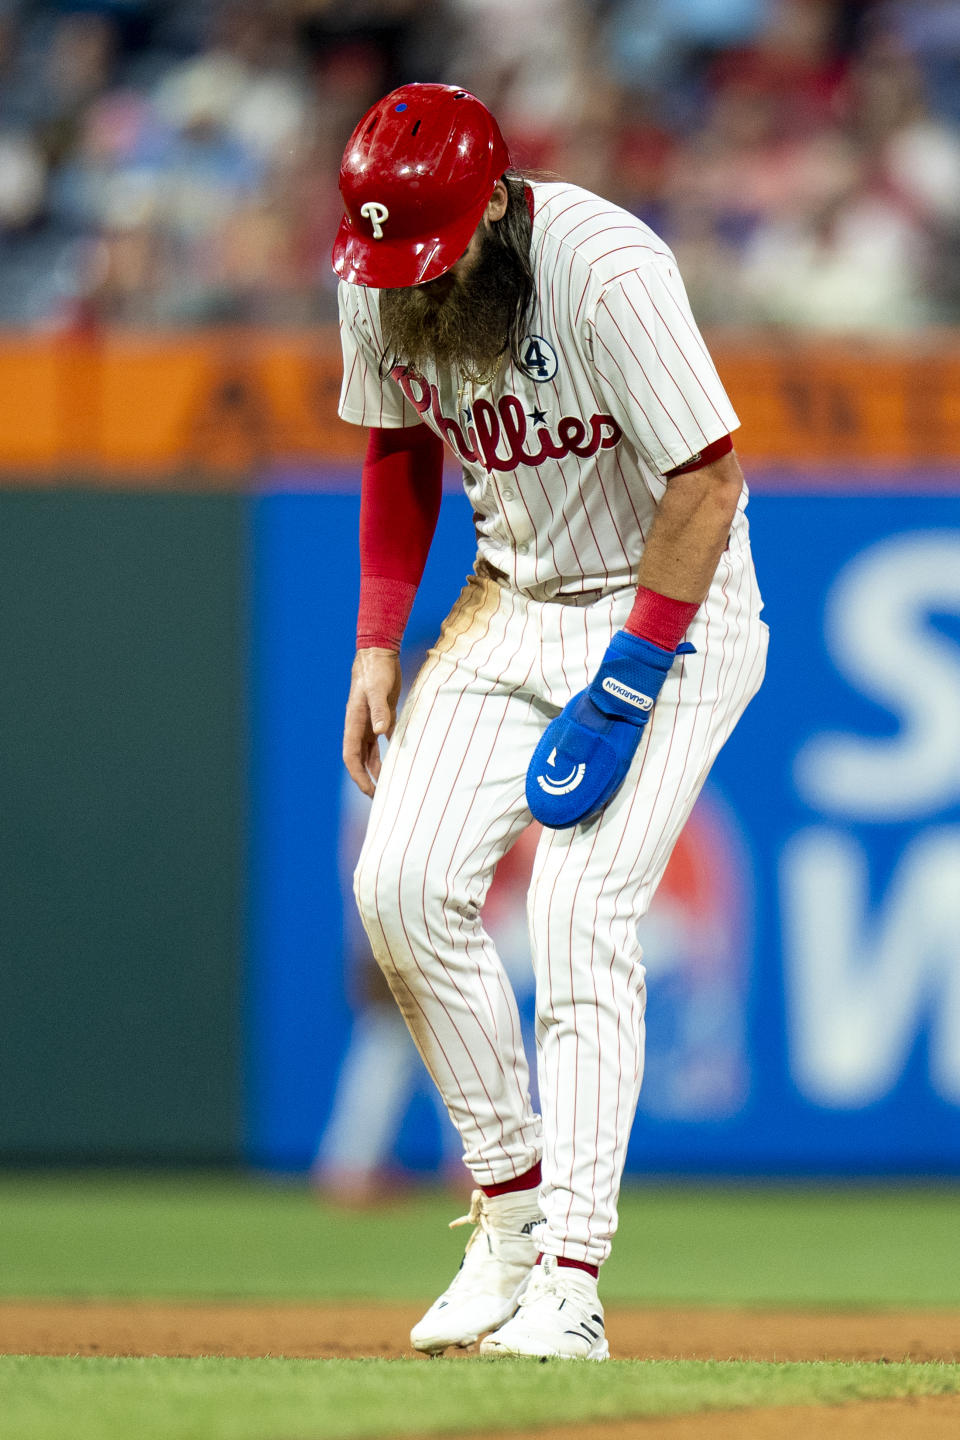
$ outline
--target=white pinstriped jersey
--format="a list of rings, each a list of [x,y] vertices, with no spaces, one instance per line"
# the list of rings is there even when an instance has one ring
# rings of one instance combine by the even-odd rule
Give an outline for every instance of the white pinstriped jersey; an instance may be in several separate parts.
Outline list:
[[[380,378],[379,291],[342,282],[339,291],[344,374],[339,413],[347,422],[394,429],[423,420],[445,440],[462,463],[465,490],[474,512],[479,554],[534,600],[633,584],[643,544],[666,484],[663,476],[739,425],[691,313],[674,256],[647,225],[615,205],[571,184],[533,182],[532,252],[536,291],[518,366],[512,359],[489,385],[472,385],[453,370],[395,371]],[[733,530],[746,534],[744,491]]]
[[[535,183],[532,247],[537,297],[517,363],[505,363],[490,387],[472,387],[454,372],[379,374],[382,349],[377,291],[340,285],[344,370],[340,414],[353,423],[393,428],[425,420],[459,456],[476,521],[480,556],[508,576],[508,584],[481,572],[469,577],[405,702],[380,772],[354,888],[370,944],[463,1141],[465,1162],[478,1185],[495,1185],[528,1174],[542,1156],[540,1250],[595,1267],[605,1262],[616,1227],[617,1195],[643,1071],[645,987],[638,927],[710,766],[762,678],[767,639],[741,502],[732,537],[688,633],[693,649],[672,665],[624,782],[594,821],[539,836],[529,896],[531,953],[536,977],[541,1116],[534,1114],[516,999],[483,922],[484,901],[495,866],[530,822],[523,777],[549,721],[589,682],[631,612],[639,558],[670,472],[738,425],[691,315],[674,258],[655,234],[625,211],[575,186]]]

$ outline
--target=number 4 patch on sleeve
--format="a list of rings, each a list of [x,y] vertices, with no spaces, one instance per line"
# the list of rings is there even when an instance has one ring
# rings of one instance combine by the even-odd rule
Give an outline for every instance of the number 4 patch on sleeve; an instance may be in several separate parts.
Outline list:
[[[530,336],[525,339],[522,352],[522,370],[539,384],[553,379],[558,372],[558,360],[555,350],[542,336]]]

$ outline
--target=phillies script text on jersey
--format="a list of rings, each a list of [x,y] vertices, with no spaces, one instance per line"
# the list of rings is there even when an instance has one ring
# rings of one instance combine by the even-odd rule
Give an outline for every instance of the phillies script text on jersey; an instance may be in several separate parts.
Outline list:
[[[585,458],[593,456],[598,450],[613,448],[621,441],[623,432],[610,414],[596,413],[586,422],[578,416],[563,416],[556,426],[556,439],[549,429],[539,426],[533,432],[540,449],[533,451],[526,449],[528,434],[527,418],[521,400],[513,394],[503,395],[496,404],[480,397],[472,404],[473,425],[466,425],[466,434],[458,422],[442,414],[438,390],[414,369],[398,365],[389,372],[420,415],[430,414],[439,433],[466,462],[482,462],[486,471],[513,471],[522,465],[536,467],[548,459],[559,460],[570,454]],[[508,454],[502,456],[497,449],[503,439]]]

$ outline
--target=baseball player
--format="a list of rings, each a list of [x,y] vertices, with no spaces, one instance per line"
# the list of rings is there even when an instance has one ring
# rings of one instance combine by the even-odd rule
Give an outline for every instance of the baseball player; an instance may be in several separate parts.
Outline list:
[[[477,98],[453,87],[412,83],[386,96],[362,118],[346,148],[339,177],[345,212],[335,243],[344,367],[340,415],[369,429],[360,514],[361,585],[356,656],[345,718],[344,759],[352,778],[374,800],[354,887],[370,944],[460,1135],[475,1188],[467,1222],[474,1226],[458,1275],[412,1330],[413,1346],[431,1353],[477,1341],[488,1355],[608,1357],[597,1279],[616,1228],[619,1185],[642,1076],[645,988],[637,929],[714,758],[762,680],[767,643],[744,517],[746,492],[729,433],[739,424],[696,328],[671,251],[646,225],[607,201],[568,183],[526,182],[514,172],[497,122]],[[477,560],[398,716],[399,646],[438,516],[444,446],[460,464],[476,531]],[[481,916],[494,866],[534,817],[542,823],[527,905],[536,982],[540,1116],[532,1108],[515,998]]]

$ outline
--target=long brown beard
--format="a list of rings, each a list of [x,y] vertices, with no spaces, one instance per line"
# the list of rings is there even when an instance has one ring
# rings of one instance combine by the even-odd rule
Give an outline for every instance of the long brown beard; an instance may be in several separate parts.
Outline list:
[[[524,294],[524,276],[516,256],[491,232],[484,229],[476,261],[463,278],[446,273],[436,280],[417,286],[380,291],[380,313],[386,366],[401,363],[421,370],[432,361],[440,368],[455,366],[476,379],[490,378],[508,349],[511,324]]]

